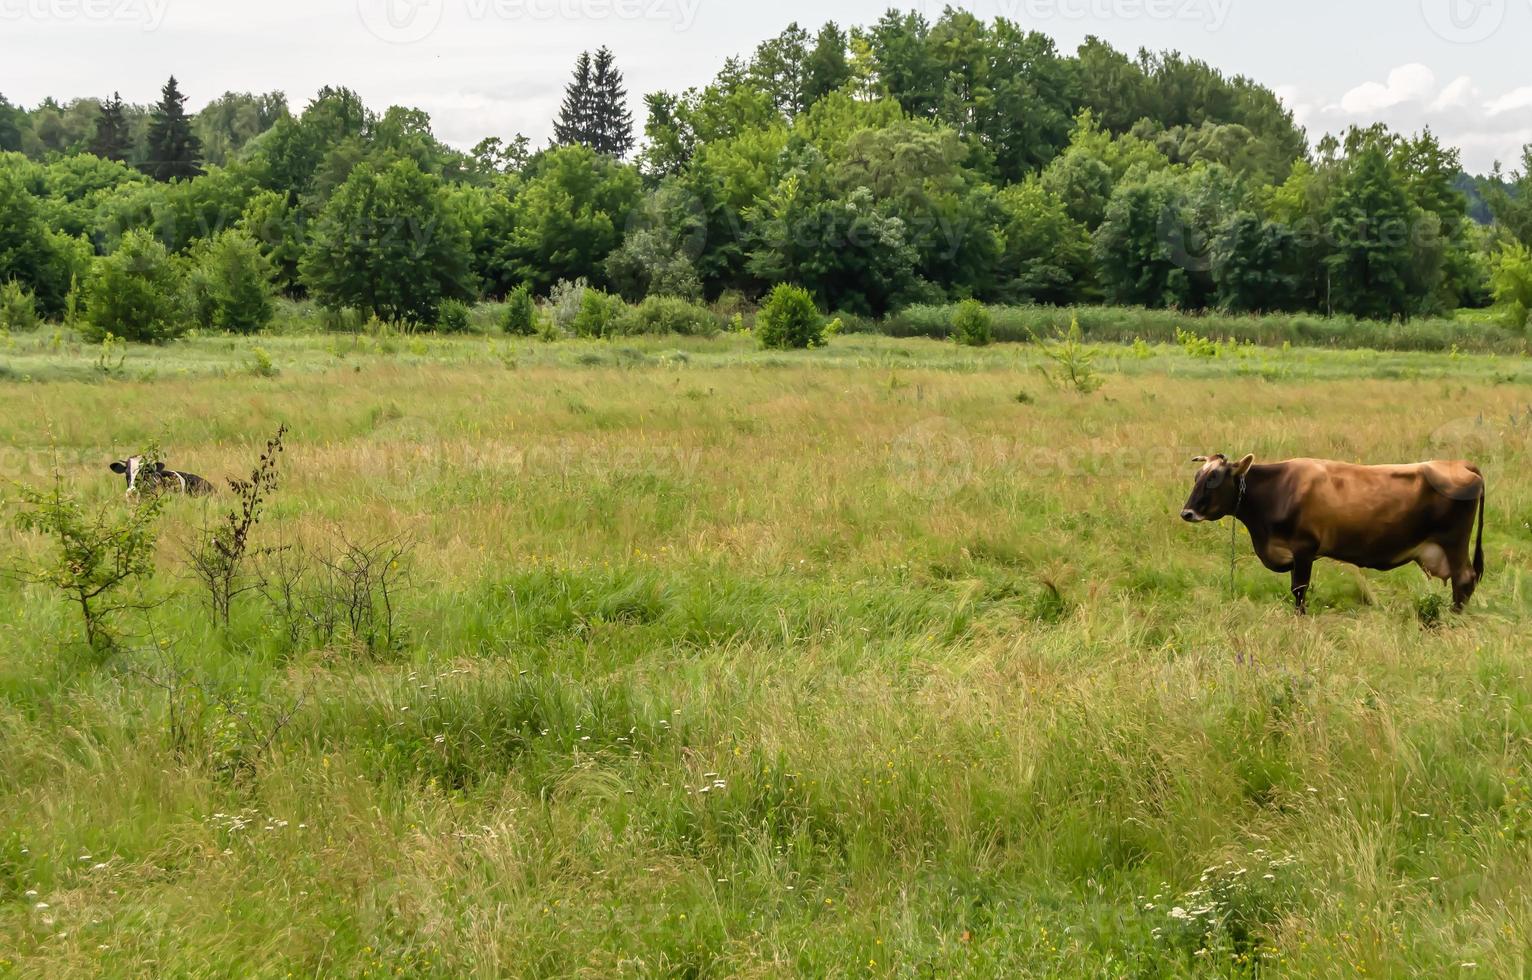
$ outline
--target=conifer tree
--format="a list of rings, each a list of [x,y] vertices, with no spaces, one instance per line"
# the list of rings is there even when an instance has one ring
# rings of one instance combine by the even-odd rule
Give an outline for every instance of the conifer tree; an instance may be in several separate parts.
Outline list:
[[[566,88],[566,94],[554,126],[554,141],[560,145],[593,145],[592,110],[593,95],[592,86],[592,61],[588,52],[582,52],[577,61],[572,80]]]
[[[114,92],[112,98],[101,103],[96,124],[96,134],[91,146],[91,152],[98,157],[122,162],[127,159],[131,143],[124,105],[119,93]]]
[[[614,54],[604,45],[595,56],[592,83],[592,148],[599,153],[620,159],[626,156],[634,145],[633,120],[621,71],[616,67]]]
[[[161,99],[151,114],[151,123],[148,136],[148,158],[140,167],[145,173],[159,181],[190,178],[203,174],[199,161],[202,146],[193,132],[190,119],[185,110],[186,97],[179,92],[176,79],[172,75],[163,88]]]

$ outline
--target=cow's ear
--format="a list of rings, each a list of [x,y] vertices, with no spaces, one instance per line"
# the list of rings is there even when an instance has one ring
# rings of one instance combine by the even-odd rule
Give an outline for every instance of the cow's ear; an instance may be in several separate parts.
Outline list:
[[[163,462],[157,462],[155,465],[155,470],[160,473],[166,472],[166,468]]]
[[[1237,477],[1244,477],[1248,472],[1255,460],[1255,456],[1250,453],[1233,465],[1232,470]]]
[[[1196,463],[1205,463],[1209,461],[1209,457],[1205,456],[1199,456],[1193,457],[1192,461]]]
[[[115,461],[110,464],[110,470],[115,473],[124,474],[127,472],[127,467],[125,463],[121,461]]]

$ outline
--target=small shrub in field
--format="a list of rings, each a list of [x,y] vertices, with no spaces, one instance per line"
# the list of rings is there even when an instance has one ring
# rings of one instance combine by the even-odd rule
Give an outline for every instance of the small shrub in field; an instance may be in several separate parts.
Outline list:
[[[145,232],[134,230],[124,235],[116,251],[97,260],[86,286],[86,333],[91,340],[99,340],[109,334],[131,341],[164,342],[180,336],[188,327],[182,276],[165,246]]]
[[[537,331],[537,315],[536,306],[529,286],[523,284],[508,293],[502,319],[502,327],[509,336],[533,336]]]
[[[101,338],[95,363],[95,369],[100,373],[108,377],[122,373],[126,358],[126,342],[110,333]]]
[[[589,287],[586,279],[582,277],[573,281],[561,280],[552,287],[549,297],[549,306],[553,325],[566,334],[573,333],[575,329],[575,322],[581,311],[584,295]]]
[[[572,324],[574,333],[579,337],[600,338],[618,335],[625,332],[626,304],[618,297],[607,294],[598,289],[586,288],[583,293],[579,311]]]
[[[254,590],[258,586],[246,580],[246,565],[261,553],[251,549],[251,537],[268,497],[277,490],[278,458],[282,453],[286,428],[284,424],[268,442],[248,480],[230,480],[230,486],[235,498],[235,507],[215,524],[204,528],[196,541],[187,551],[187,559],[196,577],[206,591],[211,614],[216,625],[228,626],[233,600],[245,592]]]
[[[986,346],[991,342],[992,322],[988,310],[977,300],[970,299],[962,302],[953,316],[953,337],[959,344],[969,346]]]
[[[1432,629],[1439,627],[1444,619],[1447,609],[1447,600],[1445,595],[1438,591],[1433,591],[1419,597],[1416,602],[1416,613],[1418,621],[1423,628]]]
[[[270,355],[264,348],[257,346],[252,348],[249,369],[250,373],[256,377],[269,378],[276,377],[280,372]]]
[[[192,254],[193,264],[190,280],[191,303],[197,323],[204,328],[251,334],[265,329],[275,314],[274,291],[275,270],[254,239],[242,232],[230,229],[197,243]]]
[[[16,571],[22,578],[57,589],[67,601],[81,612],[86,641],[95,650],[112,645],[111,621],[116,614],[135,607],[129,599],[121,597],[127,585],[152,577],[158,532],[157,525],[168,496],[155,493],[135,494],[126,513],[115,503],[89,514],[76,498],[65,491],[62,477],[56,474],[52,488],[44,491],[22,485],[16,489],[22,505],[15,519],[18,529],[48,537],[56,547],[51,555]],[[152,463],[153,453],[144,455]]]
[[[634,311],[634,332],[646,334],[674,334],[694,336],[706,336],[718,331],[718,322],[707,308],[683,299],[663,296],[649,296]]]
[[[1220,346],[1218,342],[1201,336],[1193,331],[1187,331],[1177,328],[1176,333],[1176,340],[1190,356],[1205,358],[1217,358],[1220,353]]]
[[[756,332],[762,347],[777,349],[810,348],[823,344],[824,319],[807,290],[782,283],[774,288],[757,317]]]
[[[39,322],[35,299],[31,292],[18,282],[10,281],[0,285],[0,333],[28,332],[36,328]]]
[[[1052,343],[1039,342],[1044,354],[1053,364],[1052,370],[1044,369],[1044,374],[1055,386],[1072,388],[1078,393],[1088,395],[1098,390],[1104,382],[1094,367],[1096,352],[1084,344],[1078,318],[1072,316],[1069,330],[1060,333]]]
[[[437,319],[437,330],[442,333],[455,334],[467,333],[471,330],[470,311],[468,305],[458,300],[446,300],[439,307]]]

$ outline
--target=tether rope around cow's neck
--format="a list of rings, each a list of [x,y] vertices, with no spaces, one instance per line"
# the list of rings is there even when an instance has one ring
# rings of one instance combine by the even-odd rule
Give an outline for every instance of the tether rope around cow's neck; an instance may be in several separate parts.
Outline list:
[[[1237,500],[1236,505],[1231,515],[1230,571],[1229,576],[1230,589],[1229,593],[1231,601],[1235,598],[1235,574],[1237,539],[1238,513],[1246,494],[1246,475],[1241,475],[1239,479]]]

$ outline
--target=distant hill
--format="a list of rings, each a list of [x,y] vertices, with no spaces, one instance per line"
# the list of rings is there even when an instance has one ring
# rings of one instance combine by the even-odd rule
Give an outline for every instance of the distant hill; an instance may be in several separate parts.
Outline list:
[[[1492,216],[1487,197],[1497,191],[1514,197],[1518,192],[1514,185],[1501,178],[1469,175],[1461,172],[1454,180],[1453,186],[1463,193],[1468,199],[1468,215],[1479,224],[1486,225],[1492,223]]]

